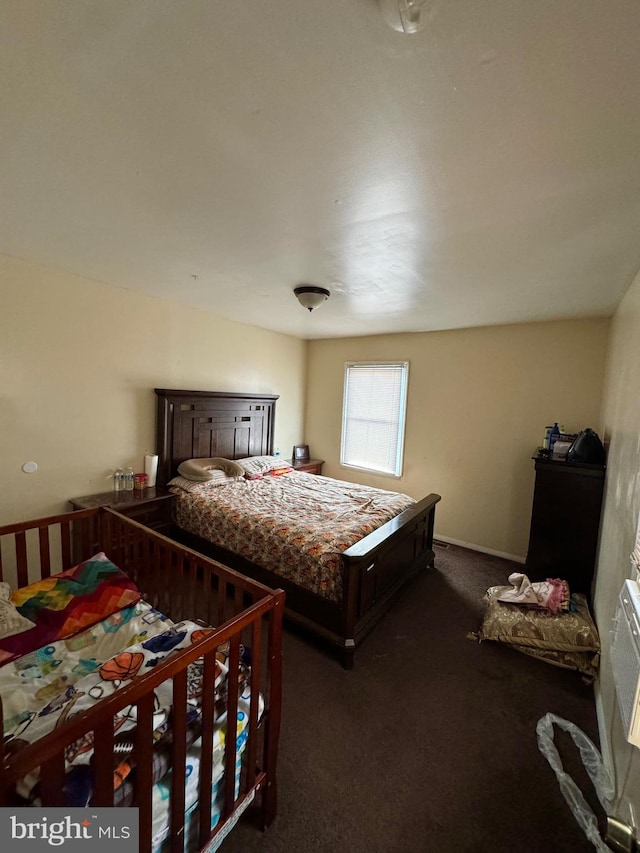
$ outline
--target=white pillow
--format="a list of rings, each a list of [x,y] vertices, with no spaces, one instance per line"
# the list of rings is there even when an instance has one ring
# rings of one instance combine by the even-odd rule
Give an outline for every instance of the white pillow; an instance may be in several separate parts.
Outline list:
[[[268,455],[248,457],[236,460],[242,467],[247,474],[252,475],[260,474],[281,468],[286,468],[290,467],[290,463],[280,457]]]
[[[244,469],[233,460],[218,457],[210,458],[199,458],[187,460],[181,463],[178,467],[178,474],[190,480],[197,481],[207,481],[217,479],[222,479],[222,477],[240,477],[244,476]]]
[[[0,585],[0,639],[10,637],[35,627],[35,623],[20,614],[13,603],[10,599],[11,589],[8,583],[2,582]]]

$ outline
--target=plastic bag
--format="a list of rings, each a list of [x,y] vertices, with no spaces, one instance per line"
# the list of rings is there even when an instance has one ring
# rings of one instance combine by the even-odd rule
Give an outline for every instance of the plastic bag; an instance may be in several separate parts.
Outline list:
[[[557,749],[554,743],[554,724],[568,733],[580,751],[582,761],[593,784],[599,801],[605,810],[614,799],[614,790],[610,776],[602,761],[600,753],[589,738],[574,724],[549,712],[539,720],[536,727],[538,745],[541,752],[545,756],[555,773],[562,793],[578,823],[596,849],[602,853],[611,853],[611,849],[605,844],[600,835],[596,817],[574,780],[564,769]]]

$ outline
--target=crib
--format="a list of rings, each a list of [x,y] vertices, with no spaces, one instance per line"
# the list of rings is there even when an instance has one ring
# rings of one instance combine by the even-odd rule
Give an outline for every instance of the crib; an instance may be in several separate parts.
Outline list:
[[[80,743],[90,743],[88,764],[90,805],[95,808],[126,804],[138,808],[140,853],[216,850],[242,814],[250,806],[265,829],[274,819],[277,806],[276,768],[281,712],[283,591],[272,590],[109,509],[99,507],[0,527],[0,579],[19,591],[45,579],[59,580],[61,572],[80,565],[99,550],[132,581],[143,596],[138,608],[170,617],[174,637],[181,637],[184,625],[190,626],[189,646],[176,648],[136,677],[122,677],[108,694],[83,711],[62,715],[52,730],[32,741],[22,735],[7,738],[7,717],[3,706],[13,701],[13,691],[0,692],[5,732],[0,783],[0,806],[25,806],[24,779],[37,777],[35,805],[68,806],[67,780],[74,770],[69,761]],[[121,764],[118,728],[122,719],[136,719],[127,735],[129,753],[128,798],[124,801],[117,791],[114,772]],[[199,745],[196,801],[187,802],[185,779],[193,737]],[[166,825],[158,836],[154,799],[157,784],[166,786],[168,809]],[[159,694],[172,696],[160,738],[157,728]],[[171,772],[158,781],[158,741]],[[191,701],[193,671],[199,673],[199,699]],[[0,671],[19,680],[25,668],[9,671],[7,662]],[[71,690],[84,695],[81,679]],[[31,712],[41,724],[43,712]],[[82,678],[96,678],[92,672]]]

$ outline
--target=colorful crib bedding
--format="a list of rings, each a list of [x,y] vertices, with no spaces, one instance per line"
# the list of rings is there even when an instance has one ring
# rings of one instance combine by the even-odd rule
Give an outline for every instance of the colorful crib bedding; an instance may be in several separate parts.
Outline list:
[[[268,476],[257,479],[241,479],[222,485],[196,484],[187,492],[177,488],[176,521],[182,529],[206,539],[330,600],[339,601],[342,595],[341,555],[343,551],[416,502],[407,495],[299,472],[288,472],[277,476]]]
[[[212,630],[189,620],[175,623],[138,597],[134,603],[112,612],[114,596],[102,608],[108,615],[101,619],[100,605],[94,607],[93,625],[0,665],[0,693],[3,705],[5,743],[14,751],[45,736],[71,716],[85,711],[177,651],[200,639]],[[169,830],[168,802],[171,779],[171,738],[170,715],[174,696],[170,678],[156,687],[154,701],[153,824],[153,849],[161,851]],[[114,718],[117,764],[114,768],[114,805],[133,804],[135,769],[135,741],[136,707],[130,705]],[[188,729],[187,775],[185,782],[187,816],[197,808],[200,737],[200,701],[203,690],[202,660],[190,664],[187,677]],[[215,676],[216,714],[213,749],[212,827],[219,821],[224,789],[223,773],[226,724],[226,702],[227,648],[221,646],[217,653]],[[89,806],[93,795],[90,767],[93,755],[93,736],[91,732],[66,750],[65,800],[68,806]],[[248,734],[250,691],[245,675],[249,670],[243,659],[250,654],[241,648],[236,750],[238,769]],[[39,773],[35,771],[19,783],[17,792],[25,803],[39,803]],[[43,582],[48,594],[58,584],[59,594],[69,578],[58,578]],[[14,593],[14,601],[33,601],[33,588],[26,596],[21,590]],[[58,598],[67,610],[75,604],[64,594]],[[260,718],[264,705],[261,695],[257,703]]]

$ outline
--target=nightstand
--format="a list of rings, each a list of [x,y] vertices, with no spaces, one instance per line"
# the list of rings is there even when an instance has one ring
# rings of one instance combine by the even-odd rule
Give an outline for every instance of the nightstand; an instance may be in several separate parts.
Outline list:
[[[319,475],[321,473],[324,460],[312,459],[302,461],[300,460],[295,461],[287,460],[292,467],[297,471],[302,471],[307,473]]]
[[[141,490],[116,492],[112,491],[75,498],[69,501],[73,510],[93,508],[104,506],[112,508],[126,516],[165,535],[169,535],[172,521],[171,513],[174,496],[168,489],[160,487],[151,487]]]

